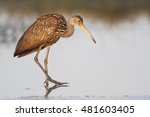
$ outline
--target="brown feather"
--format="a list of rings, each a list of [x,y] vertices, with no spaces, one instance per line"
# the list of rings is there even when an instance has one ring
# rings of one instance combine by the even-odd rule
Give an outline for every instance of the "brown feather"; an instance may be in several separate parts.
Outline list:
[[[27,55],[36,51],[37,51],[40,46],[43,45],[43,47],[42,49],[57,42],[59,40],[60,36],[64,35],[66,31],[67,27],[67,23],[64,17],[60,15],[54,14],[49,14],[42,16],[37,19],[24,33],[18,42],[15,51],[14,56],[22,57],[23,56]]]

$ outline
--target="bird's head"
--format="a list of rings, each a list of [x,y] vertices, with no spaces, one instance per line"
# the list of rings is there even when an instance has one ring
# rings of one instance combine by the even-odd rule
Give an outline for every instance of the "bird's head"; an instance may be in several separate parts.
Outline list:
[[[71,24],[75,26],[78,26],[87,33],[95,44],[96,44],[96,42],[93,36],[92,35],[85,26],[83,22],[83,18],[81,16],[77,15],[75,16],[73,16],[70,21]]]

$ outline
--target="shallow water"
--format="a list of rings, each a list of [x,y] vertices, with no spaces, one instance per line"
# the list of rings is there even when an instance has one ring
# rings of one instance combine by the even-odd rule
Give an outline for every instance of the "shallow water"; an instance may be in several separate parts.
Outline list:
[[[96,45],[92,42],[86,34],[77,27],[73,36],[67,39],[61,39],[52,47],[50,51],[49,62],[49,68],[50,76],[59,81],[66,81],[70,83],[70,87],[57,89],[52,92],[49,99],[149,99],[150,89],[150,84],[149,86],[150,78],[150,56],[149,52],[150,48],[149,44],[150,42],[150,22],[149,18],[145,15],[140,15],[135,19],[131,20],[127,20],[114,24],[109,24],[100,20],[88,19],[87,16],[83,16],[85,20],[85,24],[91,32],[97,41]],[[6,13],[2,13],[0,17],[0,43],[1,41],[0,50],[0,99],[43,99],[43,97],[45,90],[43,86],[44,80],[44,75],[37,66],[34,62],[33,57],[34,59],[35,53],[22,58],[14,58],[13,54],[17,41],[28,26],[33,23],[37,16],[36,14],[30,15],[20,15],[12,16],[10,21],[10,15]],[[40,57],[40,61],[43,62],[45,51],[42,51]]]
[[[150,100],[150,95],[140,96],[133,96],[126,95],[122,96],[51,96],[47,97],[41,96],[29,96],[13,97],[4,97],[0,99],[2,100],[6,100],[4,99],[11,100]]]

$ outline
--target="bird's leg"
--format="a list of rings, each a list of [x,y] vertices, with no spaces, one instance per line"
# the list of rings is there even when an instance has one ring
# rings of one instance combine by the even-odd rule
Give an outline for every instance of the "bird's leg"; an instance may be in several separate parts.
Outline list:
[[[44,65],[46,73],[48,74],[48,57],[50,49],[50,46],[48,46],[46,52],[45,58],[44,61]],[[46,94],[48,93],[49,84],[47,75],[45,78],[46,79],[45,82]]]
[[[36,55],[35,55],[34,59],[37,64],[45,74],[47,77],[47,73],[43,67],[40,63],[38,59],[39,54],[41,49],[42,49],[43,45],[41,45],[37,51]]]
[[[51,82],[58,85],[69,84],[65,82],[64,83],[60,82],[59,82],[51,78],[43,67],[40,63],[38,59],[39,54],[41,49],[42,49],[43,45],[41,45],[38,50],[34,58],[34,59],[37,64],[41,69],[44,73],[50,82]],[[47,81],[48,80],[44,81],[47,82]]]

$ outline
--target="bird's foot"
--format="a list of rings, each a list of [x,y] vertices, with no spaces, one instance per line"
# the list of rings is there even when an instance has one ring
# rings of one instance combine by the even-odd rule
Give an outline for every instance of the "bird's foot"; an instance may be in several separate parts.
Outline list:
[[[53,85],[56,87],[68,87],[69,85],[69,83],[63,82],[62,84],[62,82],[58,84]],[[53,87],[50,87],[50,88],[46,85],[44,85],[44,86],[47,91]]]
[[[69,83],[67,82],[59,82],[54,85],[57,85],[64,86],[68,87],[69,85]]]
[[[55,80],[50,77],[43,83],[46,83],[48,81],[54,83],[56,85],[69,85],[69,83],[67,82],[60,82]]]

